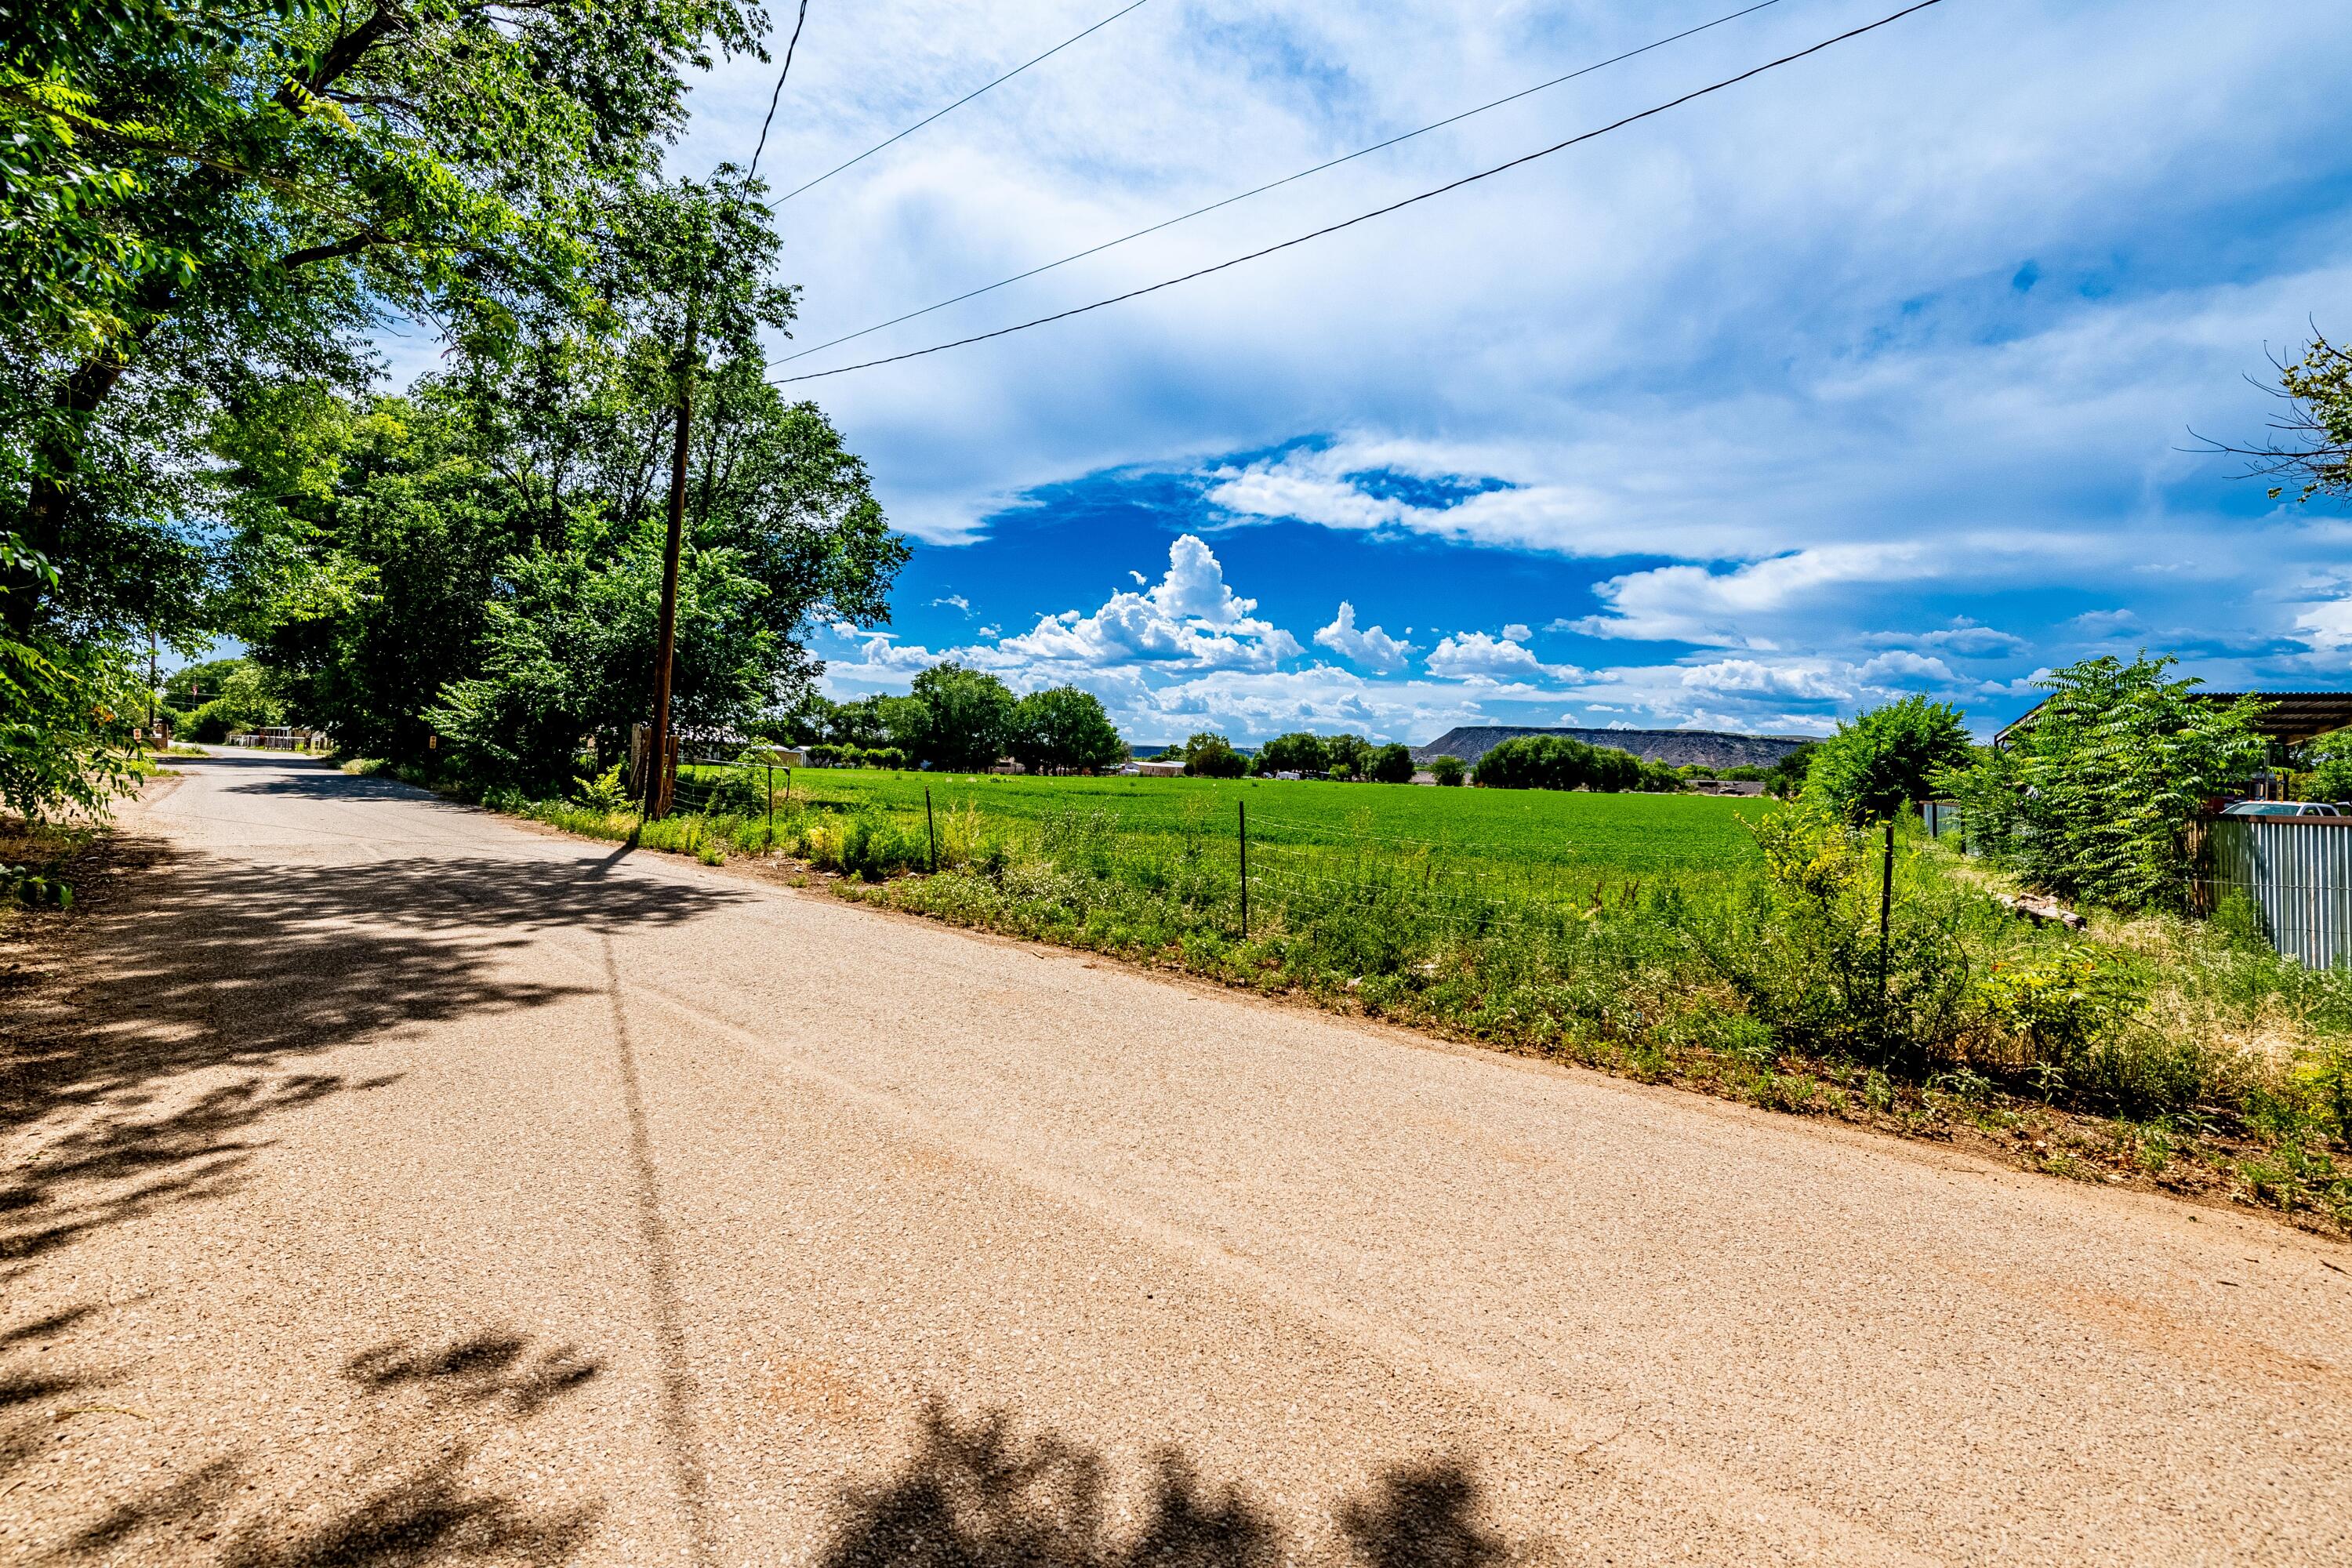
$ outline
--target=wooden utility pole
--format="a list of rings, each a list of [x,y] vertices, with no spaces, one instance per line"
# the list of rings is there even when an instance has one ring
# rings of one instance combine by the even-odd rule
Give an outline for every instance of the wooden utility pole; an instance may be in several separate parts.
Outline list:
[[[693,364],[697,348],[696,303],[689,302],[686,321],[685,344],[678,365],[677,422],[668,490],[667,521],[658,628],[649,773],[644,815],[649,821],[665,816],[671,804],[671,775],[668,766],[673,668],[676,636],[677,595],[691,435]]]

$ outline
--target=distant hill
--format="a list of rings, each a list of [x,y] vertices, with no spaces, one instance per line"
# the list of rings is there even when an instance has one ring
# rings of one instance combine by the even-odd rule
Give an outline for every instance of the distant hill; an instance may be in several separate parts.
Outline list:
[[[1535,735],[1569,737],[1590,744],[1622,749],[1643,759],[1677,766],[1696,764],[1717,769],[1742,766],[1769,767],[1811,737],[1768,736],[1696,730],[1643,730],[1480,726],[1454,728],[1429,744],[1412,749],[1413,759],[1421,764],[1440,754],[1457,756],[1472,765],[1490,749],[1508,739]]]

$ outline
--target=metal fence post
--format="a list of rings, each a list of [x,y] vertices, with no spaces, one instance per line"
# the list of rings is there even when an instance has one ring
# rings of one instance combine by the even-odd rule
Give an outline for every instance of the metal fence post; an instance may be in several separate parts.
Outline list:
[[[772,849],[774,842],[773,821],[775,805],[774,764],[770,761],[766,765],[767,845]]]
[[[1237,811],[1240,864],[1240,912],[1242,939],[1245,942],[1248,936],[1248,897],[1249,886],[1245,802],[1237,801]]]
[[[1888,947],[1891,919],[1893,860],[1895,842],[1895,820],[1891,816],[1885,823],[1883,868],[1879,952],[1881,1004],[1885,1005],[1888,986]]]
[[[926,823],[929,847],[929,869],[931,874],[936,875],[938,868],[936,829],[933,816],[930,787],[925,786]]]

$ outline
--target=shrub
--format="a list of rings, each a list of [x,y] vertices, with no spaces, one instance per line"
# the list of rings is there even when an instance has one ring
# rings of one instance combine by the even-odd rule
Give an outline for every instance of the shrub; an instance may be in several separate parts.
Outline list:
[[[1448,754],[1442,754],[1431,760],[1430,769],[1436,784],[1441,786],[1457,786],[1462,785],[1469,769],[1461,758]]]
[[[1410,749],[1401,744],[1390,744],[1381,748],[1373,753],[1368,772],[1370,778],[1376,782],[1393,784],[1408,784],[1412,780],[1415,769]]]
[[[1875,868],[1853,829],[1818,803],[1806,800],[1748,824],[1764,855],[1765,868],[1738,876],[1722,906],[1705,911],[1678,905],[1677,921],[1689,944],[1787,1047],[1885,1066],[1916,1076],[1931,1062],[1955,1057],[1969,1016],[1969,959],[1959,931],[1967,911],[1939,890],[1913,885],[1881,943]]]
[[[622,810],[630,804],[627,788],[623,781],[624,764],[616,763],[609,768],[593,776],[583,775],[577,780],[576,795],[581,803],[593,810],[610,813]]]

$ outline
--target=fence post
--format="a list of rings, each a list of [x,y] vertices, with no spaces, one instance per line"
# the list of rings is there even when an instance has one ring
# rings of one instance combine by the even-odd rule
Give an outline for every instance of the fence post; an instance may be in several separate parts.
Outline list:
[[[1242,939],[1246,942],[1248,934],[1248,869],[1245,802],[1237,801],[1237,816],[1239,830],[1240,879],[1240,913]]]
[[[1892,871],[1895,835],[1895,818],[1890,815],[1885,826],[1879,952],[1881,1004],[1885,1005],[1888,986],[1889,956],[1888,952],[1892,895]]]
[[[774,842],[773,828],[773,819],[775,805],[774,764],[770,761],[766,765],[767,846],[772,849]]]
[[[938,869],[936,832],[932,810],[931,791],[928,785],[925,790],[926,821],[929,847],[929,869],[931,874],[936,875]]]

